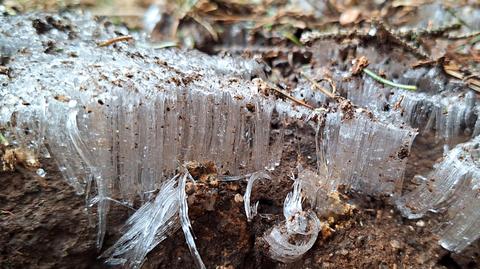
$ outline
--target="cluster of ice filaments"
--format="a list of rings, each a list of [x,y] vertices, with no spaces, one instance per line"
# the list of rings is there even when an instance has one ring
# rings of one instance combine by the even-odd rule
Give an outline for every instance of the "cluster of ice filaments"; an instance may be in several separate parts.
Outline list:
[[[171,194],[164,181],[175,173],[179,163],[190,160],[215,162],[221,173],[242,174],[263,169],[269,165],[271,152],[278,152],[270,138],[270,125],[274,102],[259,95],[257,88],[247,80],[253,75],[261,77],[261,67],[253,60],[241,60],[230,57],[211,57],[200,53],[175,50],[155,51],[118,44],[117,49],[96,47],[90,39],[72,41],[63,33],[55,34],[56,45],[63,49],[54,55],[43,52],[42,40],[51,36],[53,31],[38,36],[30,24],[22,24],[15,31],[26,30],[33,37],[30,45],[18,39],[22,35],[14,35],[6,44],[13,47],[25,44],[33,53],[15,55],[16,59],[10,66],[15,72],[15,78],[5,80],[6,76],[1,76],[0,81],[8,86],[0,88],[0,125],[6,128],[5,135],[15,146],[32,148],[38,156],[44,142],[67,180],[79,194],[85,193],[88,206],[97,205],[98,219],[97,247],[101,247],[106,230],[110,201],[116,201],[131,207],[136,200],[145,203],[146,209],[141,209],[129,223],[136,223],[135,218],[141,218],[152,234],[170,226],[155,226],[170,222],[167,213],[156,213],[160,209],[151,204],[154,189],[167,188],[157,196],[168,202]],[[144,246],[125,247],[135,249],[134,254],[123,252],[125,246],[120,246],[109,260],[116,262],[128,261],[131,265],[139,266],[152,244],[153,239],[143,234]],[[92,31],[100,31],[98,37],[115,33],[104,33],[105,28],[95,29],[86,19],[88,29],[83,29],[84,22],[75,21],[82,36]],[[187,218],[181,218],[189,246],[194,245]],[[183,215],[189,214],[184,200],[179,207]],[[191,248],[198,266],[202,267],[198,253]],[[73,62],[69,53],[74,53],[79,57]],[[126,254],[128,259],[114,258]],[[167,214],[159,220],[156,214]],[[161,204],[168,208],[177,206]]]
[[[442,71],[437,68],[419,68],[404,73],[395,81],[406,84],[418,85],[418,91],[413,91],[391,87],[383,84],[366,75],[352,76],[351,72],[334,69],[323,76],[333,76],[333,80],[337,82],[338,94],[346,97],[356,105],[370,110],[379,115],[381,114],[389,121],[396,124],[404,123],[419,129],[419,133],[428,132],[433,132],[439,141],[443,140],[451,146],[463,141],[469,137],[475,137],[480,129],[477,105],[478,101],[475,92],[466,88],[453,83],[448,83]],[[306,79],[299,79],[299,83],[292,93],[298,98],[303,99],[308,103],[314,106],[324,103],[325,97],[318,92],[310,91],[310,85]],[[374,69],[383,69],[383,64],[372,64]],[[312,72],[311,77],[319,77],[316,73]],[[318,73],[323,73],[322,69],[318,69]],[[323,51],[318,57],[323,57]]]
[[[457,143],[459,137],[470,136],[474,137],[474,130],[480,128],[475,120],[478,116],[476,94],[472,91],[466,90],[468,93],[460,92],[434,92],[438,89],[419,89],[424,91],[417,92],[384,86],[379,83],[368,76],[364,75],[362,80],[355,80],[343,83],[345,94],[350,99],[356,104],[379,112],[384,114],[393,122],[404,122],[416,128],[421,132],[434,132],[438,140],[444,139],[447,144],[454,145]],[[430,79],[434,80],[435,76]]]
[[[137,97],[126,97],[117,92],[114,100],[105,99],[111,104],[111,110],[107,109],[78,115],[78,107],[69,108],[65,131],[60,134],[66,133],[68,140],[61,140],[60,144],[71,143],[70,152],[60,153],[61,156],[78,159],[85,174],[87,186],[95,182],[99,216],[99,247],[106,229],[106,218],[110,197],[116,196],[131,205],[136,197],[146,200],[151,190],[157,188],[162,178],[172,173],[178,163],[188,160],[215,160],[221,169],[235,173],[242,169],[258,169],[266,166],[269,160],[264,155],[269,153],[269,126],[271,114],[268,104],[249,99],[245,100],[255,104],[256,113],[249,112],[239,103],[234,103],[231,94],[210,95],[199,92],[187,92],[179,90],[172,96],[158,95],[155,102]],[[49,141],[54,157],[63,147],[57,146],[58,141]],[[77,168],[68,162],[63,165],[75,174]],[[202,143],[194,143],[194,141],[206,141]],[[173,155],[177,158],[165,158]],[[113,180],[118,177],[118,181]]]
[[[272,258],[284,262],[291,262],[296,260],[301,257],[314,245],[319,233],[321,225],[316,213],[310,210],[303,210],[302,205],[302,191],[300,181],[295,181],[293,191],[288,194],[285,200],[283,210],[285,221],[273,227],[270,231],[265,234],[264,239],[269,245],[270,254]]]
[[[191,230],[192,229],[188,215],[188,211],[187,196],[185,190],[185,186],[187,179],[192,179],[187,170],[182,173],[177,175],[163,183],[155,199],[147,202],[134,213],[127,221],[124,230],[123,236],[111,247],[102,254],[101,258],[106,258],[107,263],[120,265],[126,265],[130,268],[141,268],[147,254],[156,246],[164,240],[181,226],[185,236],[188,247],[198,268],[206,268],[197,249]]]
[[[178,215],[175,214],[179,211],[180,202],[178,195],[180,190],[175,186],[180,175],[176,175],[172,179],[165,181],[155,199],[147,202],[134,213],[126,222],[124,232],[122,236],[116,243],[103,253],[101,257],[107,258],[106,262],[113,264],[124,264],[133,268],[140,268],[148,252],[165,239],[167,235],[175,230],[178,226]]]
[[[131,205],[135,199],[147,200],[151,190],[159,187],[165,178],[173,174],[179,163],[189,160],[205,161],[213,160],[222,172],[237,174],[262,169],[269,164],[269,155],[273,147],[270,143],[270,125],[274,102],[265,98],[260,98],[254,85],[239,79],[256,71],[254,63],[227,58],[223,59],[192,53],[195,57],[188,57],[177,51],[167,51],[158,55],[171,63],[156,64],[133,61],[130,66],[121,60],[125,55],[114,51],[115,58],[100,51],[91,54],[101,54],[105,62],[92,67],[82,61],[66,64],[57,59],[50,63],[44,59],[28,66],[33,71],[18,69],[18,78],[32,76],[25,80],[14,79],[4,88],[0,89],[2,113],[0,124],[8,129],[4,135],[19,147],[31,147],[38,153],[43,146],[45,136],[49,151],[58,163],[61,172],[78,193],[86,193],[88,198],[92,192],[99,211],[99,234],[98,247],[100,247],[105,233],[109,201],[116,199]],[[127,76],[145,77],[142,64],[159,70],[147,79],[122,81]],[[194,77],[188,86],[183,81],[178,85],[172,82],[174,77],[182,79]],[[28,87],[41,88],[46,90],[34,90],[30,95],[21,90]],[[157,81],[156,86],[165,89],[151,90],[152,81]],[[186,73],[175,72],[175,67],[182,67]],[[60,85],[51,85],[51,80],[61,81]],[[19,57],[16,62],[20,65],[23,58]],[[107,79],[115,79],[112,86]],[[42,74],[37,73],[36,69],[42,69]],[[115,66],[107,68],[107,62]],[[88,77],[85,70],[91,70]],[[10,128],[12,121],[17,124]]]
[[[271,178],[267,173],[263,172],[257,172],[253,173],[248,177],[247,186],[244,196],[243,195],[245,213],[248,221],[250,221],[257,215],[257,211],[259,203],[259,201],[257,201],[252,207],[251,202],[251,195],[253,187],[254,182],[258,180],[263,178],[266,179],[271,179]]]

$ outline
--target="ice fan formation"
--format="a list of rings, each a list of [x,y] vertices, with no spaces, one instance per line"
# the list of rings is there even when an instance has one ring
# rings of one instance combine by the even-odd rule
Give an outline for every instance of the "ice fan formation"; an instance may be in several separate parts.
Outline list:
[[[322,133],[317,138],[319,167],[320,171],[331,183],[327,185],[332,191],[341,185],[346,185],[358,191],[374,195],[398,195],[401,190],[403,176],[408,155],[416,132],[406,126],[396,126],[385,121],[380,118],[374,118],[372,114],[361,109],[354,112],[351,119],[343,119],[348,112],[327,113]]]
[[[180,164],[188,160],[203,161],[214,161],[220,172],[236,175],[264,169],[273,158],[277,144],[271,140],[270,125],[274,104],[273,100],[261,97],[254,84],[246,80],[255,75],[261,75],[259,65],[254,61],[239,60],[231,58],[209,57],[199,53],[163,50],[160,54],[151,49],[131,49],[128,44],[116,44],[116,48],[99,48],[93,40],[111,38],[114,30],[104,29],[92,20],[74,21],[47,16],[34,19],[19,19],[1,18],[1,24],[13,27],[19,34],[11,37],[1,35],[2,55],[9,56],[10,77],[1,75],[0,103],[1,111],[0,123],[5,138],[16,146],[38,153],[47,152],[53,156],[67,180],[80,193],[95,194],[89,201],[98,206],[99,223],[98,248],[102,245],[110,201],[115,200],[132,205],[135,200],[146,201],[150,199],[154,190],[169,187],[162,182],[174,175]],[[71,36],[79,35],[86,40],[71,41]],[[46,33],[41,32],[48,27],[52,28]]]
[[[245,210],[249,221],[256,215],[257,204],[249,204],[254,180],[271,177],[262,171],[277,164],[283,147],[283,131],[288,124],[300,121],[315,133],[310,142],[316,146],[318,172],[301,173],[284,203],[285,221],[273,227],[265,236],[273,258],[288,262],[300,257],[315,243],[321,224],[316,215],[323,212],[326,191],[334,191],[340,184],[369,195],[389,195],[409,217],[421,217],[428,211],[448,211],[448,225],[441,229],[441,244],[449,249],[460,250],[477,237],[476,211],[478,207],[478,139],[453,148],[418,187],[402,197],[403,176],[411,147],[417,133],[410,125],[435,129],[441,138],[452,139],[465,133],[478,134],[476,98],[474,94],[437,96],[428,92],[416,93],[397,91],[394,97],[377,98],[379,85],[366,77],[363,85],[346,85],[344,94],[363,109],[354,106],[347,100],[331,104],[326,109],[315,112],[265,94],[262,66],[255,61],[237,58],[207,56],[197,52],[176,50],[156,50],[148,47],[141,36],[134,36],[136,44],[118,43],[109,47],[99,47],[94,41],[108,39],[125,30],[107,24],[103,25],[83,16],[65,14],[61,16],[31,15],[20,17],[0,17],[0,24],[6,25],[0,35],[0,51],[8,69],[0,78],[0,131],[12,147],[21,148],[39,157],[53,156],[65,178],[79,194],[86,194],[89,205],[96,205],[98,212],[98,248],[102,245],[110,203],[119,202],[131,206],[140,202],[141,206],[127,221],[123,236],[102,255],[110,263],[140,267],[147,253],[181,226],[198,267],[204,267],[191,233],[185,189],[189,174],[182,166],[185,161],[213,161],[221,175],[251,176],[244,196]],[[301,80],[295,93],[312,91],[309,83]],[[392,108],[398,103],[406,112],[382,110],[386,101]],[[314,209],[304,209],[301,196],[306,195]],[[418,208],[407,207],[413,201]]]

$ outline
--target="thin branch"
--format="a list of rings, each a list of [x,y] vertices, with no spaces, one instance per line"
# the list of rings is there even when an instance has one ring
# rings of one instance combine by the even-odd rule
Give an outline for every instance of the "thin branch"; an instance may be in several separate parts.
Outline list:
[[[272,90],[282,95],[298,104],[308,108],[312,110],[316,109],[312,106],[290,95],[286,92],[280,89],[274,84],[267,81],[268,82],[266,82],[259,78],[256,78],[252,80],[252,81],[257,84],[258,82],[258,86],[262,89],[262,91],[268,90],[266,91]]]
[[[316,88],[328,97],[333,99],[337,96],[336,95],[326,89],[322,87],[315,81],[305,74],[306,73],[301,72],[302,75]]]
[[[109,39],[105,41],[99,43],[98,45],[99,47],[103,47],[108,46],[115,43],[123,41],[128,41],[133,39],[133,37],[129,35],[125,35],[127,36],[121,36]]]
[[[480,81],[478,78],[477,80],[477,75],[465,76],[461,71],[447,68],[447,66],[444,66],[444,71],[449,75],[457,79],[461,80],[472,89],[478,92],[480,92]]]
[[[312,106],[290,95],[284,91],[280,89],[277,87],[274,86],[270,88],[274,89],[273,90],[281,94],[287,98],[295,102],[312,110],[314,110],[316,109]]]
[[[365,73],[374,79],[384,84],[391,86],[413,91],[417,90],[417,87],[414,85],[408,85],[400,84],[390,81],[379,76],[372,71],[366,68],[364,68],[363,71]]]

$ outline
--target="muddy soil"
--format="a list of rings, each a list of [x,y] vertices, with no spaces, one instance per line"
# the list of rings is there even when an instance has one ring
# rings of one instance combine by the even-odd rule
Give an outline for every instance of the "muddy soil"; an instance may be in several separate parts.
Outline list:
[[[251,223],[246,220],[242,198],[246,188],[246,181],[221,182],[213,175],[201,180],[195,185],[187,186],[190,215],[198,248],[207,268],[476,268],[480,265],[478,246],[472,246],[461,254],[452,254],[438,246],[436,236],[429,231],[435,220],[435,216],[419,221],[410,221],[402,218],[398,212],[384,201],[356,193],[346,193],[346,199],[358,208],[352,215],[343,219],[331,236],[318,239],[314,247],[300,260],[291,264],[278,263],[268,258],[268,248],[261,236],[277,222],[282,221],[283,202],[292,185],[291,176],[299,162],[304,166],[314,167],[313,159],[299,160],[298,156],[314,156],[314,148],[308,128],[296,125],[288,136],[280,166],[273,172],[271,180],[260,180],[255,183],[251,201],[260,201],[259,214]],[[75,194],[72,188],[65,183],[52,160],[43,160],[48,175],[44,179],[31,171],[23,169],[8,173],[0,173],[0,182],[3,187],[0,191],[0,268],[109,268],[97,259],[98,253],[95,246],[95,227],[89,221],[83,197]],[[143,268],[194,268],[194,263],[180,229],[149,254]],[[109,227],[104,247],[112,245],[119,236],[120,229],[132,210],[114,204],[109,217]]]

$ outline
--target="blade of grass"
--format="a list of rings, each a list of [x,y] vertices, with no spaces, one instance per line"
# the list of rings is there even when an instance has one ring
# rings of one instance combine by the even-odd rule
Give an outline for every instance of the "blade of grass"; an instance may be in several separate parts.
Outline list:
[[[293,43],[298,46],[303,46],[303,45],[298,38],[294,34],[290,32],[285,31],[281,33],[283,34],[282,35]]]
[[[384,84],[394,87],[396,87],[408,90],[415,91],[417,90],[417,87],[414,85],[409,85],[399,84],[388,80],[383,78],[376,74],[372,71],[366,68],[364,68],[363,71],[365,73],[374,79]]]
[[[9,144],[7,139],[4,137],[2,133],[0,133],[0,144],[5,145],[3,146],[8,146],[8,144]]]

